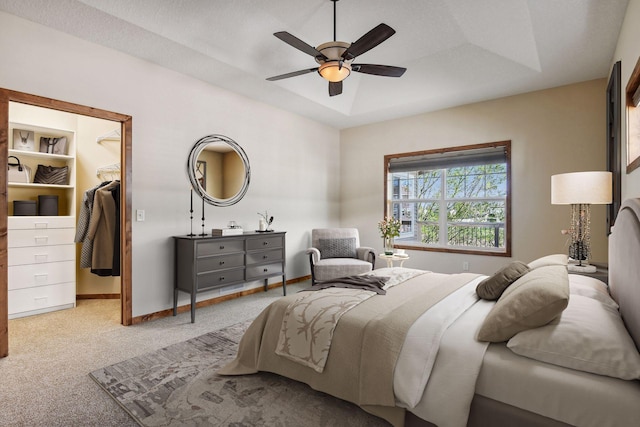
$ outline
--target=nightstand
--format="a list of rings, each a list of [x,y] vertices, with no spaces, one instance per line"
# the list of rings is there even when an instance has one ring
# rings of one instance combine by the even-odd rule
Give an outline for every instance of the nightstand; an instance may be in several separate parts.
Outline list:
[[[577,274],[586,276],[594,278],[599,280],[603,282],[608,285],[608,264],[604,263],[592,263],[590,264],[596,267],[596,272],[591,273],[577,272],[573,271],[569,271],[569,274]]]

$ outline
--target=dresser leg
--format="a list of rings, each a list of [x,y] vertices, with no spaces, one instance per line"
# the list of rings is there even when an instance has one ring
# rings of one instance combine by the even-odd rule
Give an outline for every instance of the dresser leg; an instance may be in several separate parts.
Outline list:
[[[195,323],[195,318],[196,298],[196,292],[192,292],[191,295],[191,323]]]
[[[286,275],[283,274],[282,278],[283,280],[283,296],[286,296]]]
[[[177,314],[177,310],[178,292],[178,287],[174,288],[174,294],[173,313],[174,318]]]
[[[266,292],[268,289],[268,278],[266,279],[264,279],[264,291]]]

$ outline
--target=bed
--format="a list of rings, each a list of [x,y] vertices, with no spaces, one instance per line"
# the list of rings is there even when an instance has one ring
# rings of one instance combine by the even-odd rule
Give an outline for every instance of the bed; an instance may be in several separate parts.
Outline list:
[[[368,279],[382,291],[338,287],[286,296],[270,305],[255,320],[244,335],[236,359],[219,372],[224,375],[243,375],[265,370],[306,383],[313,388],[354,403],[397,426],[567,426],[636,426],[640,417],[640,257],[640,199],[629,199],[622,205],[609,240],[609,287],[596,279],[567,273],[565,255],[553,255],[512,266],[489,277],[465,273],[448,275],[403,268],[378,269],[368,274]],[[478,294],[497,294],[497,300],[478,298]]]

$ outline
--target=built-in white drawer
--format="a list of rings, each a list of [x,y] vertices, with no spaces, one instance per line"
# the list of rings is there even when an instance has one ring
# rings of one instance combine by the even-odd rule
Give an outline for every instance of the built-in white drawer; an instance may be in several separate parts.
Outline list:
[[[76,223],[75,217],[71,216],[9,216],[7,225],[9,229],[41,229],[64,228],[74,228]]]
[[[22,289],[35,286],[42,286],[68,282],[75,282],[75,261],[64,261],[62,262],[57,262],[37,264],[10,266],[8,268],[8,290]]]
[[[15,247],[8,251],[8,265],[10,266],[36,264],[65,261],[71,261],[75,260],[76,254],[76,249],[74,244],[69,244],[65,245],[55,245],[36,247]]]
[[[64,308],[59,306],[69,305],[71,307],[75,306],[76,296],[76,289],[75,282],[69,282],[52,285],[13,290],[8,290],[8,311],[10,318],[20,317],[21,313],[36,312],[34,313],[50,311],[53,309]]]
[[[74,244],[75,232],[75,228],[62,228],[60,229],[32,229],[28,230],[22,229],[15,230],[10,228],[8,231],[8,248],[54,245],[67,244]]]

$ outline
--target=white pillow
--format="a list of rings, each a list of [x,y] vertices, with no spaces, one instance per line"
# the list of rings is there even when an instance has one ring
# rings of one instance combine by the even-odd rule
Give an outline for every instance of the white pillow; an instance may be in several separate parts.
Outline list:
[[[604,282],[594,278],[582,275],[574,274],[569,274],[570,295],[580,295],[594,299],[595,299],[606,305],[610,306],[616,310],[618,310],[619,306],[611,297],[607,286]]]
[[[627,380],[640,379],[640,355],[625,327],[618,311],[594,299],[578,295],[571,295],[568,306],[557,319],[544,326],[520,332],[510,339],[507,345],[514,353],[537,360],[569,368]]]
[[[568,262],[568,256],[565,254],[554,254],[539,258],[530,262],[528,265],[531,270],[541,267],[545,266],[554,265],[560,265],[567,266]]]

